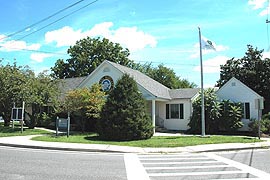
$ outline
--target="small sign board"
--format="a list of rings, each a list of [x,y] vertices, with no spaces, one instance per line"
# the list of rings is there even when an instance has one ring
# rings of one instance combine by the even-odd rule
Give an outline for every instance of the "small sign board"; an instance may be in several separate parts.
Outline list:
[[[68,126],[68,119],[64,118],[59,118],[58,123],[58,128],[66,129]]]
[[[17,120],[18,121],[23,120],[23,108],[12,108],[12,117],[11,115],[12,119],[13,120]]]
[[[58,131],[59,129],[64,130],[66,130],[67,136],[68,137],[69,137],[70,129],[70,117],[68,113],[68,118],[61,118],[57,117],[56,122],[56,136],[58,136]]]
[[[255,99],[255,109],[262,110],[264,109],[264,99],[262,98],[258,99]]]

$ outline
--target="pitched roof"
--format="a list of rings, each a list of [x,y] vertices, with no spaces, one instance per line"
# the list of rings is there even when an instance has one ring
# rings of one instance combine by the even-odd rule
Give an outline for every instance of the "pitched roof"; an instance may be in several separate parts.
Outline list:
[[[197,95],[200,90],[199,88],[185,88],[181,89],[172,89],[169,91],[170,95],[171,98],[174,99],[191,99]]]
[[[61,94],[60,100],[61,98],[62,100],[67,92],[75,89],[78,88],[78,87],[83,80],[86,79],[87,76],[83,76],[85,77],[79,77],[71,78],[61,79],[59,85],[59,87]]]
[[[114,63],[109,61],[105,61],[110,64],[116,68],[123,73],[125,73],[129,75],[134,78],[135,81],[141,86],[153,95],[159,98],[170,99],[171,99],[169,91],[170,91],[170,89],[162,84],[158,82],[144,74],[136,70],[123,66],[119,64]]]
[[[135,81],[143,88],[154,96],[158,98],[167,99],[187,99],[192,98],[199,92],[199,88],[191,89],[193,88],[175,89],[170,89],[162,84],[156,81],[148,76],[144,74],[139,71],[129,68],[113,62],[105,60],[100,66],[105,63],[109,64],[124,74],[126,73],[127,74],[134,78]],[[92,73],[88,76],[82,77],[70,78],[62,79],[60,85],[61,94],[62,99],[68,91],[73,90],[77,88],[85,82],[90,77]]]

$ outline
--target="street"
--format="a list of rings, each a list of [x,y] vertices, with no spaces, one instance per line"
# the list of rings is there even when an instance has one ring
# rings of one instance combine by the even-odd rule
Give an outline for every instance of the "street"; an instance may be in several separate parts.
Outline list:
[[[98,153],[71,152],[67,151],[40,150],[18,148],[2,147],[0,146],[0,179],[3,180],[73,180],[93,179],[102,180],[113,180],[117,179],[122,180],[126,180],[126,173],[123,155],[116,154]]]
[[[0,146],[0,179],[9,180],[15,180],[20,179],[27,180],[42,179],[40,180],[55,179],[61,180],[68,179],[89,179],[98,180],[102,179],[137,180],[177,180],[181,179],[186,180],[221,179],[247,179],[251,178],[256,179],[267,179],[270,177],[269,162],[270,153],[269,149],[263,150],[252,150],[225,152],[209,153],[190,153],[168,154],[156,154],[106,153],[84,152],[61,151],[51,150],[42,150],[22,148],[16,148]]]
[[[238,162],[251,166],[257,169],[259,169],[268,173],[270,173],[270,150],[268,149],[249,149],[251,150],[235,151],[228,152],[224,152],[216,153],[220,156],[231,159]]]

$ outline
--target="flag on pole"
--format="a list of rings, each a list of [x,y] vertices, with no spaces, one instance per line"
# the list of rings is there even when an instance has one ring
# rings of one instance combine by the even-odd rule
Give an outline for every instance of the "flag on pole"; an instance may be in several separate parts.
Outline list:
[[[201,37],[201,48],[204,49],[216,50],[216,44],[212,41],[204,37]]]

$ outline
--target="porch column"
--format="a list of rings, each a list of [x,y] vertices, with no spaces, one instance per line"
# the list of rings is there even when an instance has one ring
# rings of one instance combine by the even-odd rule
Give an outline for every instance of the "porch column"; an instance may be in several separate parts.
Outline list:
[[[153,98],[152,103],[152,120],[153,130],[155,134],[155,101]]]

